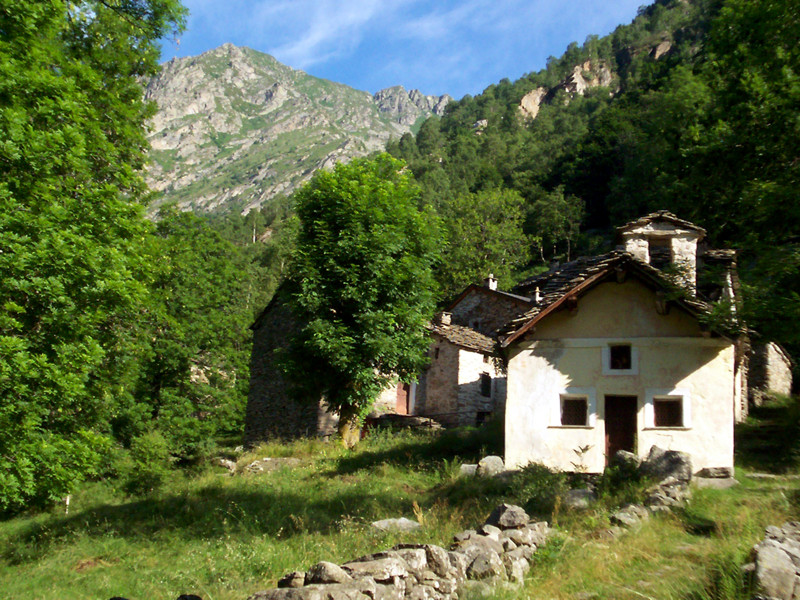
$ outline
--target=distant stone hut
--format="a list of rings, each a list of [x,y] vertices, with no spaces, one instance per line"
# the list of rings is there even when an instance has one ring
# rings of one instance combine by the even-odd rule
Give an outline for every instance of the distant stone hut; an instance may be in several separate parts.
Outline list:
[[[754,344],[750,362],[750,401],[757,406],[761,405],[766,394],[773,393],[787,395],[791,394],[794,363],[786,351],[779,345],[773,342]]]

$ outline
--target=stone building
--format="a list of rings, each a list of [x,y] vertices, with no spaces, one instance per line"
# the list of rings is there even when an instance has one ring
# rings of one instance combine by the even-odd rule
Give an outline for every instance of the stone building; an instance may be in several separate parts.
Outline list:
[[[750,361],[750,397],[751,403],[757,406],[762,405],[764,394],[773,393],[788,395],[792,393],[792,380],[794,363],[786,351],[780,345],[771,342],[754,345]]]
[[[711,303],[697,292],[705,253],[703,229],[662,211],[622,226],[618,231],[623,246],[617,251],[568,263],[516,286],[515,293],[533,296],[536,305],[523,316],[509,323],[500,336],[506,362],[508,385],[505,422],[506,465],[513,467],[535,461],[557,469],[601,472],[616,450],[626,450],[644,457],[653,445],[690,453],[695,471],[708,467],[733,468],[733,423],[746,417],[747,338],[735,320],[734,260],[718,277],[716,287],[705,281],[703,286],[717,296],[731,298],[731,318],[724,323],[710,321]]]
[[[746,418],[749,344],[742,325],[737,322],[738,283],[735,251],[709,249],[704,229],[661,210],[619,227],[619,248],[607,254],[577,259],[516,285],[510,293],[498,290],[494,277],[465,289],[431,325],[430,365],[414,384],[399,382],[384,391],[375,408],[379,411],[428,416],[450,426],[479,424],[489,418],[504,419],[506,464],[513,467],[533,461],[564,470],[602,471],[609,456],[621,448],[645,456],[652,445],[689,452],[696,470],[708,467],[733,467],[733,424]],[[335,416],[318,407],[297,407],[288,400],[282,380],[272,361],[273,348],[284,345],[294,326],[279,299],[266,308],[255,324],[247,432],[248,443],[267,437],[324,434],[335,428]],[[773,345],[765,364],[779,365],[757,380],[785,390],[791,366],[786,354]],[[723,302],[725,318],[711,318],[713,305]]]

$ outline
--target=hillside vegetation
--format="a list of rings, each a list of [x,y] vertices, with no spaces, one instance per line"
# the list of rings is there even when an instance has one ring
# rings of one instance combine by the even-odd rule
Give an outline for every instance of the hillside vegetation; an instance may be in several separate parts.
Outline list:
[[[797,517],[800,480],[781,476],[767,480],[750,477],[751,470],[736,469],[741,485],[729,490],[696,490],[685,512],[655,516],[637,529],[616,537],[608,535],[613,507],[640,498],[645,485],[604,480],[598,503],[586,512],[567,511],[557,498],[572,485],[581,485],[579,479],[533,466],[508,479],[458,478],[458,466],[499,450],[496,428],[435,433],[375,432],[355,450],[317,441],[267,445],[238,457],[238,474],[232,477],[222,468],[208,468],[174,477],[161,489],[139,498],[125,494],[112,479],[85,484],[75,491],[67,515],[62,504],[45,513],[21,515],[0,523],[0,587],[6,600],[32,600],[122,597],[172,600],[182,593],[195,593],[207,600],[243,600],[256,591],[273,587],[281,576],[323,560],[341,562],[403,542],[427,542],[448,546],[454,533],[479,525],[497,504],[506,501],[523,505],[530,514],[550,521],[558,533],[540,552],[522,590],[498,593],[498,598],[545,598],[571,600],[578,594],[634,600],[638,598],[742,600],[749,597],[738,567],[746,562],[750,547],[763,536],[764,527]],[[370,527],[370,521],[401,516],[420,521],[422,527],[417,533],[385,533]],[[244,467],[263,456],[295,458],[297,463],[264,473],[246,473]],[[784,448],[784,476],[798,473],[796,445]],[[786,405],[772,407],[772,413],[786,415]],[[746,436],[759,427],[759,421],[751,419]],[[747,463],[746,453],[736,459]]]

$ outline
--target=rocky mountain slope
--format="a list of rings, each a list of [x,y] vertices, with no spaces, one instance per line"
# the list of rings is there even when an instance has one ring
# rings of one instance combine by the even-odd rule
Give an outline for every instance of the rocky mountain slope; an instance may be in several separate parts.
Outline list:
[[[278,194],[289,194],[308,179],[316,169],[382,149],[387,141],[414,129],[432,114],[442,115],[450,96],[426,96],[417,90],[405,91],[400,85],[371,94],[297,71],[260,52],[227,44],[199,56],[172,60],[164,64],[161,74],[148,83],[145,96],[159,105],[150,134],[152,164],[147,176],[150,186],[164,194],[158,202],[176,201],[181,207],[199,211],[248,211],[265,203]]]

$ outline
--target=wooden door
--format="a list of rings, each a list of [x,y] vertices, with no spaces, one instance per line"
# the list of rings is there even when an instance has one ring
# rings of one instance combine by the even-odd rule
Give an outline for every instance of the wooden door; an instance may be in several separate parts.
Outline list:
[[[402,415],[409,415],[410,384],[400,382],[397,386],[396,409],[396,413]]]
[[[625,450],[631,452],[636,452],[637,416],[638,404],[636,396],[605,396],[605,443],[606,465],[618,450]]]

